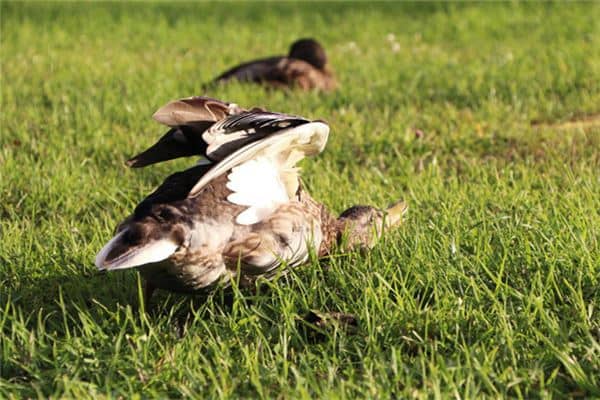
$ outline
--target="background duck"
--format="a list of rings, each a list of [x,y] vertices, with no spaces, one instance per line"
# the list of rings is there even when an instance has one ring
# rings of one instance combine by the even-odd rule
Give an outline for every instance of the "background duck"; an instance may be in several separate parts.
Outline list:
[[[232,80],[247,82],[262,83],[275,88],[297,87],[303,90],[316,90],[330,91],[338,87],[333,73],[329,68],[325,51],[321,45],[315,40],[310,38],[296,40],[291,46],[287,56],[277,56],[260,59],[238,65],[223,73],[210,83],[226,82]]]
[[[371,247],[385,230],[399,223],[406,208],[402,202],[384,211],[368,206],[353,206],[336,218],[323,205],[318,203],[301,187],[296,163],[304,157],[318,154],[324,149],[329,131],[328,125],[320,121],[308,121],[300,125],[275,132],[236,151],[214,166],[199,165],[171,176],[152,194],[138,205],[134,213],[119,226],[116,234],[97,255],[95,262],[100,270],[115,270],[137,268],[147,283],[147,300],[154,287],[177,292],[206,292],[218,286],[226,286],[235,278],[244,286],[250,284],[260,276],[271,277],[281,265],[292,267],[306,263],[312,248],[320,256],[326,255],[347,231],[349,247],[362,246]],[[241,120],[232,115],[225,125],[244,130],[254,122],[249,118]],[[261,120],[272,114],[253,113],[253,118]],[[290,121],[296,121],[297,117],[289,115]]]

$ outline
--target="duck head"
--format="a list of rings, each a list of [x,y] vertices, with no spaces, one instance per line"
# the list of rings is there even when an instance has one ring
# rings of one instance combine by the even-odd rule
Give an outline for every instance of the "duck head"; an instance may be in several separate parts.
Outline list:
[[[290,46],[289,57],[305,61],[312,65],[318,69],[323,69],[327,63],[327,59],[324,48],[315,40],[311,38],[307,38],[303,39],[300,39],[296,41]]]
[[[338,219],[340,232],[339,238],[346,237],[346,244],[348,248],[354,248],[369,249],[373,247],[385,232],[398,225],[402,222],[402,217],[409,210],[405,202],[399,202],[394,204],[385,210],[382,210],[371,206],[359,205],[353,206],[343,212]]]

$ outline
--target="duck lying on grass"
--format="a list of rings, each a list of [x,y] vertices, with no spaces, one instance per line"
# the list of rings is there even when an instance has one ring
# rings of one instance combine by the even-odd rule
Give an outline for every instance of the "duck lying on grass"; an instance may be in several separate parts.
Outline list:
[[[406,210],[404,203],[399,203],[384,211],[368,206],[353,206],[336,218],[321,204],[315,201],[301,186],[297,162],[307,156],[316,155],[324,149],[330,128],[324,122],[304,120],[299,124],[299,117],[254,110],[227,116],[216,125],[212,133],[216,137],[239,138],[243,131],[261,138],[235,150],[214,165],[199,165],[168,177],[158,189],[138,205],[133,214],[120,224],[115,235],[98,253],[95,262],[100,270],[115,270],[137,268],[146,282],[146,302],[155,288],[184,293],[207,292],[219,286],[228,286],[234,278],[243,286],[251,285],[260,275],[268,278],[274,275],[280,266],[295,267],[306,262],[312,250],[319,256],[327,255],[344,234],[350,247],[360,246],[371,247],[385,230],[398,224]],[[279,124],[280,130],[273,130],[274,124]]]
[[[241,64],[223,73],[213,80],[211,84],[236,80],[244,82],[262,83],[275,88],[297,87],[303,90],[318,90],[329,91],[334,90],[337,86],[336,80],[327,63],[327,57],[323,48],[316,40],[308,38],[295,41],[291,46],[287,56],[277,56],[256,60]]]

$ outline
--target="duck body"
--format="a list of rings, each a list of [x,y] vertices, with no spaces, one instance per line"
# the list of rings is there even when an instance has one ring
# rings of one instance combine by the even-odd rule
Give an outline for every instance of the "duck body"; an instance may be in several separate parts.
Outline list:
[[[236,80],[241,82],[260,83],[275,88],[279,88],[296,87],[305,91],[313,90],[330,91],[334,90],[337,86],[333,73],[327,68],[317,68],[303,60],[293,58],[284,56],[272,57],[241,64],[229,70],[222,74],[214,80],[215,83]]]
[[[101,250],[96,259],[96,265],[102,270],[137,268],[151,286],[177,292],[205,292],[219,285],[227,285],[234,278],[244,285],[253,282],[258,276],[271,276],[282,263],[292,267],[304,263],[312,249],[319,249],[323,240],[323,208],[302,190],[294,164],[306,155],[316,154],[324,149],[329,129],[323,122],[308,122],[300,126],[282,129],[265,140],[243,147],[215,165],[199,165],[171,176],[153,193],[138,205],[133,214],[118,227],[115,237]],[[265,112],[259,119],[269,114]]]
[[[297,163],[304,158],[323,152],[330,129],[323,121],[310,121],[294,116],[264,111],[256,111],[248,114],[229,115],[218,123],[216,137],[228,131],[237,132],[252,128],[251,134],[261,138],[247,143],[215,163],[197,165],[184,171],[173,174],[135,208],[134,212],[117,227],[116,234],[97,254],[95,264],[101,270],[112,271],[134,268],[140,272],[150,288],[159,288],[175,292],[192,293],[205,293],[219,286],[228,286],[234,279],[242,286],[250,285],[259,277],[271,278],[282,267],[294,267],[305,263],[311,254],[322,256],[328,253],[344,232],[348,232],[349,244],[372,246],[384,229],[397,223],[406,209],[401,203],[384,212],[369,206],[354,206],[335,219],[324,205],[318,203],[302,188]]]
[[[225,82],[231,80],[237,80],[243,82],[259,83],[265,80],[265,77],[269,76],[279,63],[288,57],[282,56],[272,56],[240,64],[224,72],[214,79],[214,82]]]
[[[333,73],[327,64],[327,58],[321,45],[313,39],[301,39],[293,43],[287,56],[276,56],[259,59],[241,64],[230,69],[215,78],[211,83],[227,82],[233,80],[242,82],[261,83],[276,88],[296,87],[306,91],[315,89],[325,91],[330,91],[336,88],[337,84]]]
[[[147,224],[149,218],[157,220],[169,214],[168,228],[177,239],[178,249],[167,259],[140,267],[139,271],[145,280],[154,287],[175,292],[189,293],[208,292],[217,286],[226,287],[236,278],[242,287],[250,285],[260,276],[268,277],[276,272],[281,262],[285,260],[290,268],[306,262],[310,249],[319,249],[322,241],[321,208],[309,195],[299,192],[297,198],[277,207],[269,217],[258,223],[249,225],[237,224],[234,217],[244,210],[243,206],[233,204],[226,199],[232,192],[226,188],[227,178],[223,176],[205,187],[197,197],[160,205],[147,214],[138,216],[135,223]]]

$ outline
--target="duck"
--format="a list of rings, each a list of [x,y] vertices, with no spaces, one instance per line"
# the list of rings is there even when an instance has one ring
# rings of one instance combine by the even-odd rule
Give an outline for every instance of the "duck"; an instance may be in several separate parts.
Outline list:
[[[223,125],[235,131],[248,130],[252,125],[262,138],[242,146],[215,164],[199,164],[170,176],[152,193],[136,206],[132,214],[117,226],[115,234],[97,254],[95,264],[100,271],[138,270],[145,283],[145,298],[147,303],[156,288],[178,293],[206,294],[236,282],[241,287],[251,287],[261,276],[269,280],[278,274],[307,263],[311,254],[325,258],[343,241],[346,248],[372,248],[385,232],[399,225],[407,209],[405,202],[399,202],[385,209],[362,205],[352,206],[336,217],[326,206],[314,200],[302,184],[297,162],[307,157],[315,156],[324,150],[329,134],[329,125],[322,120],[310,120],[294,126],[297,116],[257,111],[242,120],[234,114],[225,118]],[[273,123],[279,124],[287,119],[291,122],[289,126],[272,132]],[[262,126],[266,126],[267,132],[261,132]]]
[[[275,131],[309,122],[306,118],[267,111],[263,108],[255,107],[251,109],[245,109],[234,103],[219,100],[204,96],[192,96],[171,101],[157,110],[153,115],[154,120],[169,127],[168,131],[154,144],[142,152],[130,158],[126,163],[131,168],[141,168],[157,163],[182,157],[197,156],[201,157],[200,163],[211,164],[219,161],[236,150],[254,141],[261,139]]]
[[[296,87],[305,91],[315,90],[326,91],[333,91],[338,86],[334,75],[329,66],[325,50],[319,42],[312,38],[302,38],[292,43],[287,56],[276,56],[255,60],[238,65],[226,71],[211,81],[208,85],[227,82],[234,80],[244,82],[261,83],[273,88],[287,88]]]

